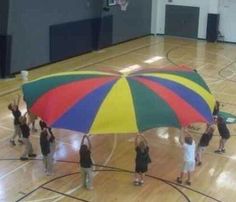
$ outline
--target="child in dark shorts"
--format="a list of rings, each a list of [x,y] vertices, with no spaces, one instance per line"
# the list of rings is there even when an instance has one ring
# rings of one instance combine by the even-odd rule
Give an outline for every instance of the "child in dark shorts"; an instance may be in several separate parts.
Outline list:
[[[197,147],[196,156],[196,163],[199,167],[202,163],[202,154],[206,149],[206,148],[209,144],[212,138],[215,128],[216,127],[212,124],[213,125],[207,125],[207,127],[205,131],[202,135],[200,139]]]
[[[149,149],[147,141],[142,135],[137,135],[135,139],[135,149],[136,153],[135,166],[135,177],[134,184],[137,185],[142,185],[144,182],[144,176],[148,169],[148,165],[151,161],[149,154]]]
[[[22,134],[21,132],[19,119],[21,116],[21,112],[19,108],[20,96],[19,94],[17,98],[18,99],[14,99],[13,102],[8,105],[8,109],[11,111],[14,118],[13,125],[14,123],[14,132],[10,140],[10,143],[14,146],[16,145],[15,140],[15,139],[18,135],[18,142],[21,144],[23,144],[22,138]]]
[[[82,181],[83,187],[87,188],[89,190],[93,190],[93,171],[92,167],[93,165],[91,155],[91,148],[92,148],[90,140],[88,135],[84,135],[81,142],[80,153],[80,169]],[[87,144],[85,144],[85,139],[87,139]]]
[[[224,153],[225,151],[225,145],[226,141],[230,138],[230,132],[223,118],[222,117],[218,116],[216,121],[218,130],[221,137],[219,144],[219,146],[217,150],[215,150],[215,153]]]
[[[20,160],[24,160],[22,161],[28,160],[28,157],[34,157],[32,158],[36,157],[36,153],[35,155],[34,152],[31,141],[30,140],[30,129],[27,122],[26,115],[26,114],[23,116],[19,117],[20,127],[23,138],[24,148],[24,150],[20,158]]]

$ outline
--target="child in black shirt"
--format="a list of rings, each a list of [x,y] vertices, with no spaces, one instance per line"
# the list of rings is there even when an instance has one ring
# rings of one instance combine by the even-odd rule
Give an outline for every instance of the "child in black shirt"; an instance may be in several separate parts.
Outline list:
[[[196,164],[200,166],[202,163],[202,154],[205,150],[207,146],[208,146],[210,141],[212,138],[214,130],[215,130],[214,125],[207,125],[207,127],[205,131],[202,135],[198,144],[196,155]]]
[[[13,100],[13,102],[8,105],[8,109],[11,111],[14,118],[13,125],[14,123],[14,132],[10,140],[10,143],[14,146],[16,145],[15,140],[16,136],[18,136],[18,142],[22,144],[23,143],[22,139],[22,135],[21,132],[19,119],[21,116],[21,111],[19,109],[20,96],[18,95],[17,99]]]
[[[142,185],[144,182],[144,176],[148,169],[148,164],[152,162],[151,161],[149,154],[149,149],[147,140],[141,135],[137,135],[135,139],[135,149],[136,153],[135,164],[135,179],[134,184],[137,185]],[[141,136],[142,140],[140,140],[140,138]]]
[[[80,153],[80,167],[83,186],[88,189],[91,190],[93,189],[93,179],[92,168],[91,151],[91,143],[88,136],[86,135],[84,135],[81,142]],[[87,139],[88,145],[85,144],[85,139]]]
[[[24,151],[21,157],[19,158],[22,160],[28,160],[28,157],[36,157],[36,154],[33,153],[33,149],[32,144],[29,138],[30,134],[30,129],[27,123],[27,120],[25,116],[21,116],[19,119],[21,132],[22,133],[24,146],[25,146]]]
[[[219,116],[218,116],[216,121],[218,130],[221,137],[219,144],[219,146],[217,150],[214,152],[219,153],[224,153],[225,151],[225,145],[226,141],[230,138],[230,132],[223,118]]]

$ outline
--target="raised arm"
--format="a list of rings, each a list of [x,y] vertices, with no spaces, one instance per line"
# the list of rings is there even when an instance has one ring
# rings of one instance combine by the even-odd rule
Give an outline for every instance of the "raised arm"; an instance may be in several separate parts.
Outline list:
[[[184,132],[185,136],[189,136],[192,137],[191,133],[189,133],[187,128],[185,128]]]
[[[23,115],[23,117],[26,117],[28,113],[28,111],[26,111]]]
[[[51,136],[52,136],[48,128],[45,128],[45,129],[47,132],[47,139],[50,140]]]
[[[180,143],[183,145],[185,141],[185,137],[188,137],[186,136],[191,137],[193,136],[188,132],[188,131],[186,127],[182,127],[184,128],[181,128]]]
[[[208,124],[205,132],[208,133],[213,133],[215,129],[215,125],[213,124]]]
[[[24,117],[25,121],[25,122],[28,126],[30,123],[29,122],[29,118],[27,117],[28,113],[27,110],[23,115],[22,117]]]
[[[81,145],[83,145],[86,137],[86,135],[84,135],[81,141]]]
[[[88,145],[89,150],[91,151],[92,147],[91,141],[90,140],[89,135],[85,135],[87,139]]]
[[[184,143],[185,131],[187,130],[185,128],[181,128],[180,133],[179,141],[182,146]]]
[[[81,141],[81,145],[85,144],[85,139],[87,139],[87,141],[88,145],[87,145],[89,150],[93,149],[92,148],[90,140],[88,135],[84,135]]]
[[[21,96],[19,95],[17,95],[17,98],[13,100],[13,104],[19,106]]]
[[[138,145],[138,143],[139,135],[136,135],[134,143],[135,145],[135,149]]]
[[[208,132],[210,127],[211,127],[211,124],[207,123],[205,131],[206,134]]]
[[[140,134],[140,138],[141,136],[146,146],[148,146],[148,142],[146,138],[145,138],[143,134]]]

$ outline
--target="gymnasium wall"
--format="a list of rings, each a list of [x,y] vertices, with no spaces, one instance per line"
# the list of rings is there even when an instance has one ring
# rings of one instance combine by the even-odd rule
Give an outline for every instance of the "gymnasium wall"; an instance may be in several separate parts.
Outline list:
[[[198,7],[200,8],[199,17],[198,37],[199,38],[206,38],[207,17],[207,16],[209,8],[209,0],[172,0],[172,2],[170,2],[167,0],[153,0],[154,3],[153,4],[155,3],[157,8],[154,10],[152,11],[155,12],[156,10],[158,16],[156,18],[158,19],[152,20],[152,33],[157,34],[164,34],[165,30],[165,18],[166,6],[167,4],[171,5],[190,6],[194,7]],[[154,18],[156,17],[154,16],[153,16]]]
[[[126,12],[121,12],[119,6],[114,6],[108,11],[103,10],[106,0],[52,0],[48,1],[42,0],[8,0],[10,4],[9,8],[8,31],[8,35],[12,35],[10,73],[16,73],[23,69],[28,69],[52,62],[63,56],[64,53],[59,53],[59,57],[52,54],[52,46],[56,48],[49,38],[52,37],[50,30],[53,26],[60,25],[67,24],[70,28],[73,24],[84,20],[95,19],[102,17],[108,17],[104,20],[102,20],[101,25],[102,32],[112,32],[112,40],[111,44],[113,44],[150,34],[151,10],[151,0],[130,0],[130,4]],[[109,29],[103,24],[107,22],[110,23],[113,28]],[[72,30],[70,34],[77,33],[80,31],[78,30]],[[102,43],[108,43],[105,38],[101,38]],[[111,15],[113,21],[112,25],[109,21]],[[102,45],[98,43],[98,47],[102,47]],[[67,33],[62,33],[66,36]]]
[[[69,22],[77,21],[90,18],[99,17],[101,13],[98,7],[101,7],[101,0],[95,0],[97,1],[89,0],[52,0],[48,1],[42,0],[10,0],[10,4],[8,28],[8,34],[13,36],[12,37],[11,70],[11,73],[17,72],[23,69],[25,69],[48,63],[50,62],[49,57],[49,29],[51,25],[59,24]]]
[[[0,0],[0,35],[5,35],[7,32],[8,15],[9,1],[9,0]]]
[[[221,39],[228,42],[232,42],[236,43],[236,20],[235,22],[236,16],[236,1],[234,0],[220,0],[219,3],[219,10],[220,18],[219,29],[221,33],[224,37]]]
[[[193,0],[172,0],[172,3],[168,0],[152,0],[153,7],[152,10],[152,20],[151,33],[156,34],[164,34],[165,28],[165,9],[167,4],[172,5],[190,6],[199,7],[200,9],[199,19],[199,23],[198,38],[206,39],[207,19],[207,13],[217,13],[220,15],[219,26],[219,31],[224,37],[218,40],[223,40],[227,42],[236,42],[236,20],[235,22],[236,16],[236,0],[197,0],[199,1]]]
[[[9,70],[10,66],[9,67],[10,61],[10,56],[11,40],[11,36],[7,35],[8,18],[9,4],[9,0],[0,0],[0,78],[3,77],[5,77],[5,75],[9,74]]]
[[[114,6],[111,6],[109,11],[105,12],[103,12],[103,15],[113,15],[113,44],[128,40],[138,37],[150,34],[151,30],[151,16],[152,4],[152,0],[129,0],[129,5],[128,3],[127,11],[121,11],[119,6],[118,5]]]

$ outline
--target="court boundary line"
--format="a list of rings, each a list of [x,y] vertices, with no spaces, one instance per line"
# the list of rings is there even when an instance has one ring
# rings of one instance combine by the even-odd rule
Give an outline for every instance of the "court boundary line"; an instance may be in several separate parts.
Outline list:
[[[7,173],[1,176],[0,175],[0,180],[8,176],[17,171],[28,164],[32,162],[29,161],[21,165]]]
[[[104,165],[105,165],[109,162],[112,157],[116,147],[117,147],[117,134],[114,134],[113,138],[114,136],[113,146],[111,151],[107,159],[105,160]],[[66,192],[68,194],[70,194],[77,190],[81,188],[81,185],[78,186]],[[53,201],[53,202],[57,202],[59,200],[63,198],[64,197],[60,197],[54,200]],[[97,174],[99,173],[95,173],[94,178]]]
[[[213,197],[202,192],[185,185],[179,184],[175,182],[167,180],[164,179],[159,177],[146,174],[147,177],[161,181],[172,187],[178,191],[188,202],[192,202],[191,201],[185,193],[181,193],[183,192],[177,187],[181,187],[193,192],[201,195],[207,198],[209,198],[217,202],[224,202],[220,200]],[[81,173],[79,172],[73,172],[75,173],[70,173],[65,175],[59,176],[48,181],[39,186],[16,201],[17,202],[21,201],[22,200],[30,195],[34,192],[48,184],[59,179],[64,178],[62,177],[67,177],[73,175]],[[96,169],[92,171],[95,172],[108,171],[119,172],[134,173],[136,172],[120,168],[110,166],[106,166],[97,164],[94,164],[94,166],[105,168],[109,168],[107,169]],[[78,162],[69,161],[69,163],[75,163],[77,164]],[[67,161],[62,161],[65,162]]]
[[[16,201],[17,202],[21,201],[22,200],[30,195],[36,191],[41,188],[44,188],[44,186],[52,182],[62,178],[65,177],[67,177],[75,174],[79,174],[81,172],[75,172],[77,173],[73,173],[61,176],[53,179],[47,182],[42,185],[41,185],[34,190],[28,193],[24,196]],[[107,166],[101,166],[99,167],[111,168],[109,169],[103,169],[93,170],[93,172],[109,171],[114,172],[119,172],[134,173],[133,171],[125,170],[117,168],[114,167],[114,168]],[[165,181],[166,180],[161,180],[157,178],[157,180],[159,180],[167,184],[172,187],[182,195],[187,201],[187,202],[191,202],[187,195],[183,192],[177,187],[173,185],[172,184]],[[52,189],[50,191],[64,195],[64,193],[56,191]],[[82,200],[78,198],[77,198],[75,198],[73,199]],[[88,201],[83,199],[85,202],[90,202]],[[97,163],[96,166],[99,166]],[[149,177],[151,176],[145,175]]]
[[[236,80],[230,79],[229,79],[226,77],[222,75],[222,72],[232,65],[232,64],[236,63],[236,60],[233,60],[224,55],[223,56],[210,51],[205,51],[211,54],[218,55],[226,58],[226,59],[230,61],[227,65],[223,66],[217,73],[220,77],[227,81],[234,82],[236,82]],[[186,42],[185,44],[181,45],[181,44],[172,48],[170,48],[167,52],[166,57],[169,62],[178,67],[180,66],[172,60],[169,55],[170,53],[176,49],[178,49],[191,44],[188,41],[188,43]],[[234,74],[235,72],[231,70]]]
[[[71,195],[66,194],[61,192],[59,192],[55,190],[42,186],[42,187],[40,188],[45,189],[49,191],[57,193],[63,195],[64,197],[68,197],[74,199],[85,202],[89,202],[89,201],[79,198],[75,197]]]

